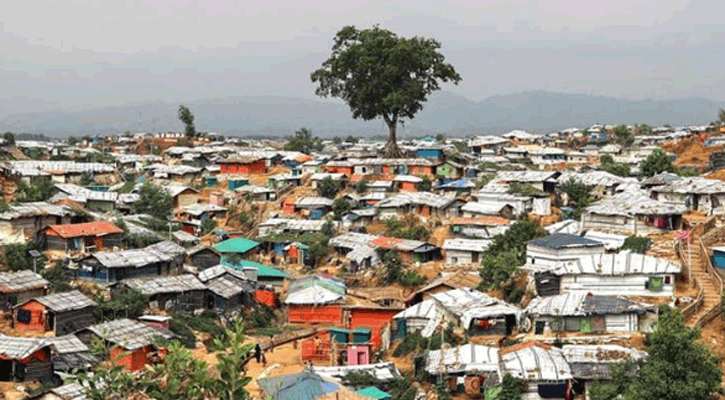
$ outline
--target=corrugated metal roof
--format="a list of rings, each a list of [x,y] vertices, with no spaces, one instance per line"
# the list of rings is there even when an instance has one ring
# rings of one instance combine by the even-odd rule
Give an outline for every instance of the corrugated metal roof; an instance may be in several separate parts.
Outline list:
[[[370,258],[371,260],[371,265],[374,266],[380,263],[381,261],[376,252],[374,248],[366,245],[359,245],[346,254],[346,258],[350,260],[358,263],[362,263],[365,259]]]
[[[556,180],[560,186],[565,183],[570,179],[573,179],[576,183],[581,183],[588,186],[602,186],[609,187],[618,185],[625,182],[627,178],[620,177],[605,171],[597,170],[592,170],[584,172],[568,171],[562,171],[562,173]]]
[[[206,282],[212,279],[216,278],[225,274],[229,274],[238,278],[246,280],[248,279],[246,275],[241,271],[220,264],[201,271],[198,275],[199,281]]]
[[[175,231],[171,234],[175,240],[180,241],[178,242],[189,243],[197,242],[201,239],[198,237],[193,235],[186,232],[182,230],[178,230],[180,231]],[[188,251],[187,254],[189,254]]]
[[[9,210],[0,214],[0,220],[11,220],[23,217],[34,216],[43,216],[47,215],[56,216],[67,216],[73,214],[72,209],[66,206],[58,206],[45,202],[31,202],[29,203],[23,203],[15,205],[11,205]]]
[[[328,244],[333,247],[337,247],[349,249],[353,249],[361,245],[368,245],[378,237],[374,235],[353,232],[349,232],[344,234],[331,238]]]
[[[544,347],[534,342],[531,342],[522,348],[515,349],[508,352],[502,350],[502,356],[503,372],[525,380],[531,382],[562,382],[573,378],[569,365],[564,357],[561,349],[554,347]]]
[[[108,268],[141,267],[154,263],[161,262],[168,262],[179,256],[185,254],[185,249],[177,244],[169,241],[165,241],[140,249],[132,249],[115,252],[108,252],[96,253],[88,257],[96,259],[102,265]]]
[[[199,216],[206,212],[215,212],[226,211],[228,208],[212,204],[197,203],[187,206],[183,207],[183,211],[187,214],[194,216]]]
[[[28,270],[23,270],[19,271],[0,272],[0,293],[10,293],[36,289],[45,288],[49,286],[49,282],[38,274]]]
[[[467,239],[456,238],[452,239],[446,239],[442,245],[442,249],[449,250],[467,251],[476,252],[483,252],[491,244],[492,240],[482,239]]]
[[[74,290],[72,291],[52,294],[47,296],[37,297],[17,305],[16,308],[30,301],[34,300],[42,304],[52,311],[58,312],[62,312],[81,309],[88,307],[97,306],[96,302],[86,296],[78,290]]]
[[[304,197],[300,199],[295,203],[296,207],[308,208],[325,207],[330,207],[334,204],[333,200],[323,197]]]
[[[370,243],[371,246],[386,249],[394,249],[402,251],[412,251],[426,245],[426,243],[421,241],[404,239],[389,237],[380,236],[374,240]]]
[[[110,234],[119,234],[124,232],[123,230],[114,224],[108,221],[95,221],[86,223],[59,225],[53,225],[49,226],[49,229],[58,236],[65,238],[71,238],[89,236],[102,236]]]
[[[436,208],[445,208],[455,201],[455,197],[443,196],[428,192],[410,192],[408,193],[400,193],[382,201],[376,206],[379,208],[395,208],[410,205],[424,205]]]
[[[45,338],[45,341],[51,344],[53,344],[58,353],[62,354],[84,352],[90,352],[88,346],[81,341],[78,337],[72,334],[62,336]]]
[[[44,347],[50,346],[52,345],[42,338],[35,338],[13,337],[0,334],[0,355],[12,359],[23,359],[31,355]]]
[[[559,172],[549,171],[541,171],[526,170],[522,171],[498,171],[493,181],[499,182],[519,182],[536,183],[543,182],[556,176],[558,176]]]
[[[586,213],[605,215],[619,215],[631,217],[638,215],[681,215],[687,213],[687,209],[684,204],[682,205],[671,204],[658,201],[649,197],[645,191],[626,191],[606,198],[593,204],[586,208]]]
[[[240,279],[232,275],[224,275],[212,279],[206,283],[207,289],[219,296],[228,299],[244,292],[251,293],[256,289],[254,283],[249,281],[246,279]]]
[[[48,392],[58,396],[65,400],[85,400],[89,398],[86,395],[86,389],[77,382],[73,382],[49,390]]]
[[[205,290],[206,287],[196,276],[189,274],[174,276],[163,276],[150,279],[133,279],[123,280],[122,283],[129,287],[133,288],[148,296],[164,293],[177,293],[191,291]]]
[[[699,177],[692,177],[684,178],[684,177],[661,186],[656,186],[652,188],[652,192],[663,193],[693,194],[720,194],[725,193],[725,182],[718,180]]]
[[[488,346],[469,344],[464,345],[443,350],[435,350],[429,352],[426,362],[426,371],[430,374],[436,374],[463,373],[467,374],[486,373],[495,372],[500,378],[499,350]]]
[[[153,344],[157,336],[168,340],[176,336],[169,330],[124,318],[96,325],[86,328],[91,332],[109,342],[119,345],[128,350],[133,350]]]
[[[198,194],[199,192],[200,191],[192,187],[181,185],[163,185],[161,186],[160,186],[164,191],[173,197],[175,197],[183,192],[187,190],[191,190],[196,193]]]
[[[548,236],[531,240],[526,243],[530,245],[555,249],[587,247],[601,247],[605,246],[601,242],[580,236],[566,233],[556,233]]]

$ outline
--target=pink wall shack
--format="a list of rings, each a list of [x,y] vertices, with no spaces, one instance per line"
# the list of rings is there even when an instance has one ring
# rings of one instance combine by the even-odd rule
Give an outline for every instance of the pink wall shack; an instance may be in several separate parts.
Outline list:
[[[369,364],[369,347],[367,346],[351,345],[347,347],[347,352],[348,358],[347,365],[360,365]]]

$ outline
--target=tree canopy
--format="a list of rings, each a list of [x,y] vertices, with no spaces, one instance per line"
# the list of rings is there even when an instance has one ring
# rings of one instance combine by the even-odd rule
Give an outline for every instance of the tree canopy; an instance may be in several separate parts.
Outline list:
[[[451,64],[445,62],[445,58],[440,51],[441,44],[434,39],[419,37],[405,38],[377,26],[367,29],[359,30],[352,26],[346,26],[336,34],[331,55],[320,68],[311,73],[311,81],[318,84],[315,94],[325,97],[330,96],[340,98],[346,102],[352,111],[353,118],[371,120],[382,117],[389,129],[389,138],[385,151],[386,157],[401,157],[402,153],[397,145],[396,134],[397,125],[406,119],[412,119],[423,107],[428,95],[440,89],[441,82],[452,82],[456,84],[461,81],[461,77]]]
[[[618,125],[612,131],[616,138],[617,142],[621,144],[622,146],[627,147],[631,145],[635,140],[634,136],[630,130],[626,125]]]
[[[719,109],[718,112],[718,120],[720,124],[725,124],[725,109]]]
[[[134,203],[133,208],[136,213],[145,213],[161,220],[166,221],[167,217],[170,215],[173,208],[173,198],[165,191],[159,187],[145,182],[141,187],[139,193],[139,199]]]
[[[187,138],[193,138],[197,136],[196,129],[194,125],[194,117],[190,110],[185,105],[180,105],[178,111],[178,117],[181,122],[185,125],[185,134]]]
[[[300,153],[310,154],[314,151],[320,151],[323,147],[321,140],[318,138],[313,136],[311,131],[306,128],[301,128],[295,132],[294,136],[288,138],[288,142],[284,145],[284,150],[302,152]]]
[[[718,359],[702,344],[697,342],[700,338],[700,329],[687,327],[679,310],[664,305],[660,310],[659,320],[656,329],[647,335],[647,357],[634,361],[625,362],[613,370],[613,378],[610,383],[593,385],[592,400],[677,400],[681,399],[704,400],[713,398],[712,394],[720,388],[721,380],[721,372],[718,367]],[[633,369],[637,374],[632,374]]]
[[[668,155],[663,150],[658,148],[651,153],[641,164],[641,171],[644,176],[650,177],[663,172],[675,172],[676,169]]]

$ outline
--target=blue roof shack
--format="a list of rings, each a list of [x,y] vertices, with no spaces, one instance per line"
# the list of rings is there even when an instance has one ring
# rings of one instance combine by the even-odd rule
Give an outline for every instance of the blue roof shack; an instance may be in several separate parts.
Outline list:
[[[572,261],[576,260],[582,257],[587,256],[605,253],[604,243],[599,241],[576,235],[564,233],[557,233],[548,236],[531,240],[527,244],[527,263],[531,265],[554,265],[559,262]]]
[[[332,382],[326,380],[317,374],[308,371],[304,371],[299,373],[258,379],[257,383],[269,400],[312,400],[317,399],[327,394],[336,392],[340,390],[340,386]]]

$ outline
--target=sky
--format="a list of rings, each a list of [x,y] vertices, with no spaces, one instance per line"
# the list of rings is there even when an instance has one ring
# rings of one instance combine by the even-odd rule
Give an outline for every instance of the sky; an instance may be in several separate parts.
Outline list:
[[[531,90],[543,90],[632,99],[670,99],[692,97],[725,100],[725,32],[718,21],[725,12],[725,1],[719,0],[540,0],[416,1],[374,0],[278,0],[256,1],[114,0],[110,1],[24,0],[0,2],[0,117],[16,112],[70,110],[163,101],[172,103],[200,99],[247,95],[315,97],[309,75],[328,56],[335,33],[344,26],[368,27],[378,24],[401,35],[433,37],[442,43],[442,52],[464,78],[458,86],[446,85],[445,89],[476,101],[492,96]]]

